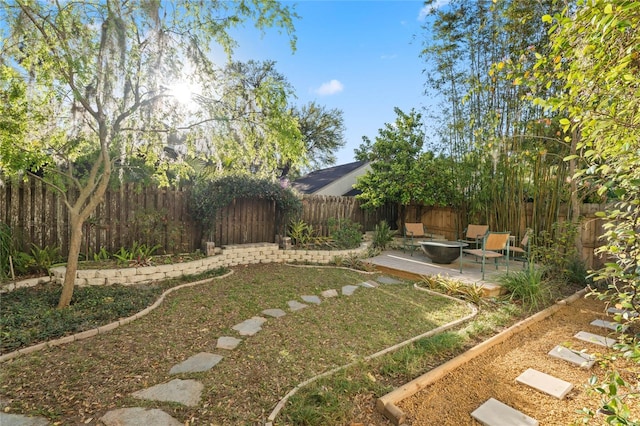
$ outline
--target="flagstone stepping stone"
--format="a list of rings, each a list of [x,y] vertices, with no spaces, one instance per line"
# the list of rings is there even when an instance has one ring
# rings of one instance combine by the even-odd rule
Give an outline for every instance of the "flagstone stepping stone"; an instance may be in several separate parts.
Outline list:
[[[309,306],[307,305],[294,300],[292,300],[287,302],[288,305],[290,310],[293,311],[297,311],[305,308]]]
[[[241,323],[235,325],[231,328],[239,332],[240,335],[252,336],[258,332],[262,329],[262,325],[268,320],[262,317],[253,317],[250,319],[246,320]]]
[[[547,354],[555,358],[563,360],[578,366],[585,369],[590,369],[594,365],[595,361],[595,357],[589,354],[577,351],[572,350],[560,345],[557,345]]]
[[[358,288],[358,286],[351,285],[347,285],[342,287],[342,294],[347,296],[351,296]]]
[[[153,409],[137,407],[119,409],[107,412],[100,420],[105,426],[134,426],[143,425],[166,426],[184,426],[182,423],[165,412],[159,409]]]
[[[216,347],[219,349],[233,350],[234,349],[242,342],[242,339],[240,339],[233,337],[227,336],[223,336],[218,338]]]
[[[401,284],[402,282],[391,277],[383,276],[379,276],[381,277],[376,278],[376,281],[383,284]]]
[[[516,382],[523,384],[561,400],[570,392],[573,387],[571,383],[565,381],[534,369],[529,368],[519,376],[516,378]]]
[[[188,406],[197,406],[200,401],[203,388],[203,384],[195,380],[188,380],[174,379],[167,383],[157,385],[131,394],[134,397],[140,399],[179,403]]]
[[[201,352],[172,367],[169,373],[170,375],[184,373],[188,373],[208,371],[223,359],[222,355],[210,354],[212,353]]]
[[[286,315],[286,312],[281,309],[266,309],[262,311],[262,314],[272,317],[277,318],[281,317]]]
[[[636,312],[622,309],[614,308],[616,307],[611,307],[607,309],[607,313],[614,314],[619,314],[625,316],[625,313],[628,318],[634,317],[637,317],[639,314]]]
[[[373,281],[365,281],[367,282],[362,282],[359,284],[361,287],[368,288],[375,288],[379,287],[379,284],[377,282]]]
[[[317,296],[313,295],[304,295],[300,297],[305,301],[305,302],[318,305],[321,303],[321,299]]]
[[[580,331],[574,337],[580,340],[602,346],[609,347],[613,347],[617,340],[588,332]]]
[[[321,291],[321,296],[325,298],[337,297],[338,295],[338,294],[337,290],[333,289],[329,289],[322,292]]]
[[[31,417],[22,415],[0,412],[0,425],[5,426],[42,426],[49,425],[49,421],[47,419],[40,417]]]
[[[486,426],[538,426],[539,422],[523,413],[493,398],[491,398],[471,413],[472,417],[482,424]]]
[[[608,329],[615,331],[618,331],[625,332],[628,327],[627,325],[623,325],[616,322],[607,321],[598,319],[593,321],[590,324],[594,326],[600,327]]]

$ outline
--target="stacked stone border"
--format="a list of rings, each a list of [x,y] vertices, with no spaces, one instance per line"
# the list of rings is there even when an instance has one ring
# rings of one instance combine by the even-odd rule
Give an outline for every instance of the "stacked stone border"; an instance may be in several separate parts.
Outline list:
[[[367,249],[367,244],[363,243],[359,248],[347,250],[305,250],[281,249],[276,243],[256,243],[254,244],[229,245],[217,250],[215,255],[188,262],[176,263],[154,266],[113,269],[90,269],[77,271],[75,285],[80,286],[107,285],[117,284],[122,285],[130,285],[143,284],[190,275],[195,275],[217,269],[249,264],[284,263],[304,263],[325,265],[331,263],[337,258],[364,254]],[[9,284],[2,287],[0,293],[24,287],[29,287],[52,281],[59,284],[63,283],[66,271],[66,266],[58,266],[50,269],[51,277],[40,277]]]

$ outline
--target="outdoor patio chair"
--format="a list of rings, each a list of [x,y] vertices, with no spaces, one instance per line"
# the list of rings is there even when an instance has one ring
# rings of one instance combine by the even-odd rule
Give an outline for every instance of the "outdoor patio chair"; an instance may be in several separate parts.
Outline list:
[[[412,257],[415,250],[420,247],[418,239],[428,237],[426,227],[421,223],[405,223],[404,228],[403,251],[409,250]]]
[[[518,246],[509,246],[510,253],[514,253],[514,260],[519,259],[523,261],[523,270],[529,262],[530,255],[530,251],[529,238],[532,231],[531,229],[527,229],[523,237]]]
[[[482,273],[482,281],[485,277],[485,269],[486,259],[493,259],[497,270],[498,268],[498,259],[506,256],[506,269],[508,275],[509,259],[509,242],[510,232],[488,232],[482,242],[482,249],[465,249],[463,252],[482,258],[482,265],[481,269]]]
[[[475,249],[479,249],[483,240],[485,236],[489,231],[489,225],[483,225],[469,224],[465,230],[463,239],[459,239],[458,241],[467,243]]]

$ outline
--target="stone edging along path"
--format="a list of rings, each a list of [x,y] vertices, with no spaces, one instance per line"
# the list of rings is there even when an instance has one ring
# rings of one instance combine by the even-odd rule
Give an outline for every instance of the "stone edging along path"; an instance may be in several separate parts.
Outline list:
[[[145,316],[158,307],[164,300],[166,296],[177,290],[211,282],[215,280],[226,278],[234,273],[232,269],[230,272],[220,276],[183,284],[168,289],[162,293],[154,303],[141,311],[131,316],[96,328],[57,339],[41,343],[14,351],[6,354],[0,355],[0,363],[14,358],[41,350],[50,347],[60,346],[60,345],[89,338],[99,334],[103,334]]]
[[[587,287],[541,311],[513,325],[502,332],[479,344],[460,355],[434,369],[379,398],[376,402],[376,409],[383,414],[395,425],[403,424],[406,419],[405,413],[399,408],[395,404],[411,396],[440,379],[463,364],[482,354],[494,346],[504,341],[515,334],[552,315],[564,307],[574,302],[586,294]]]

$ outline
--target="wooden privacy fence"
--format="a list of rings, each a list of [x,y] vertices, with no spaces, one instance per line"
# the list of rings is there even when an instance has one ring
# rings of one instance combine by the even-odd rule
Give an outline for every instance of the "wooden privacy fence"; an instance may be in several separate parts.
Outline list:
[[[276,242],[276,236],[284,233],[289,218],[282,217],[273,201],[254,199],[236,199],[228,206],[218,212],[212,235],[204,235],[196,221],[190,216],[188,208],[189,188],[144,188],[130,183],[117,189],[107,191],[104,199],[84,226],[81,253],[90,258],[103,248],[112,253],[123,247],[130,248],[134,242],[152,245],[160,244],[163,252],[189,252],[202,247],[202,242],[214,240],[217,246],[224,245],[263,242]],[[29,252],[32,244],[41,247],[60,247],[62,254],[68,251],[70,233],[68,213],[61,196],[48,188],[35,178],[25,182],[13,183],[7,182],[5,186],[0,188],[0,223],[4,223],[11,227],[18,250]],[[394,225],[398,219],[396,205],[385,206],[373,211],[361,210],[359,201],[352,197],[304,196],[302,219],[313,225],[318,235],[326,235],[328,231],[327,220],[348,218],[361,224],[364,231],[373,230],[376,224],[382,220]]]

